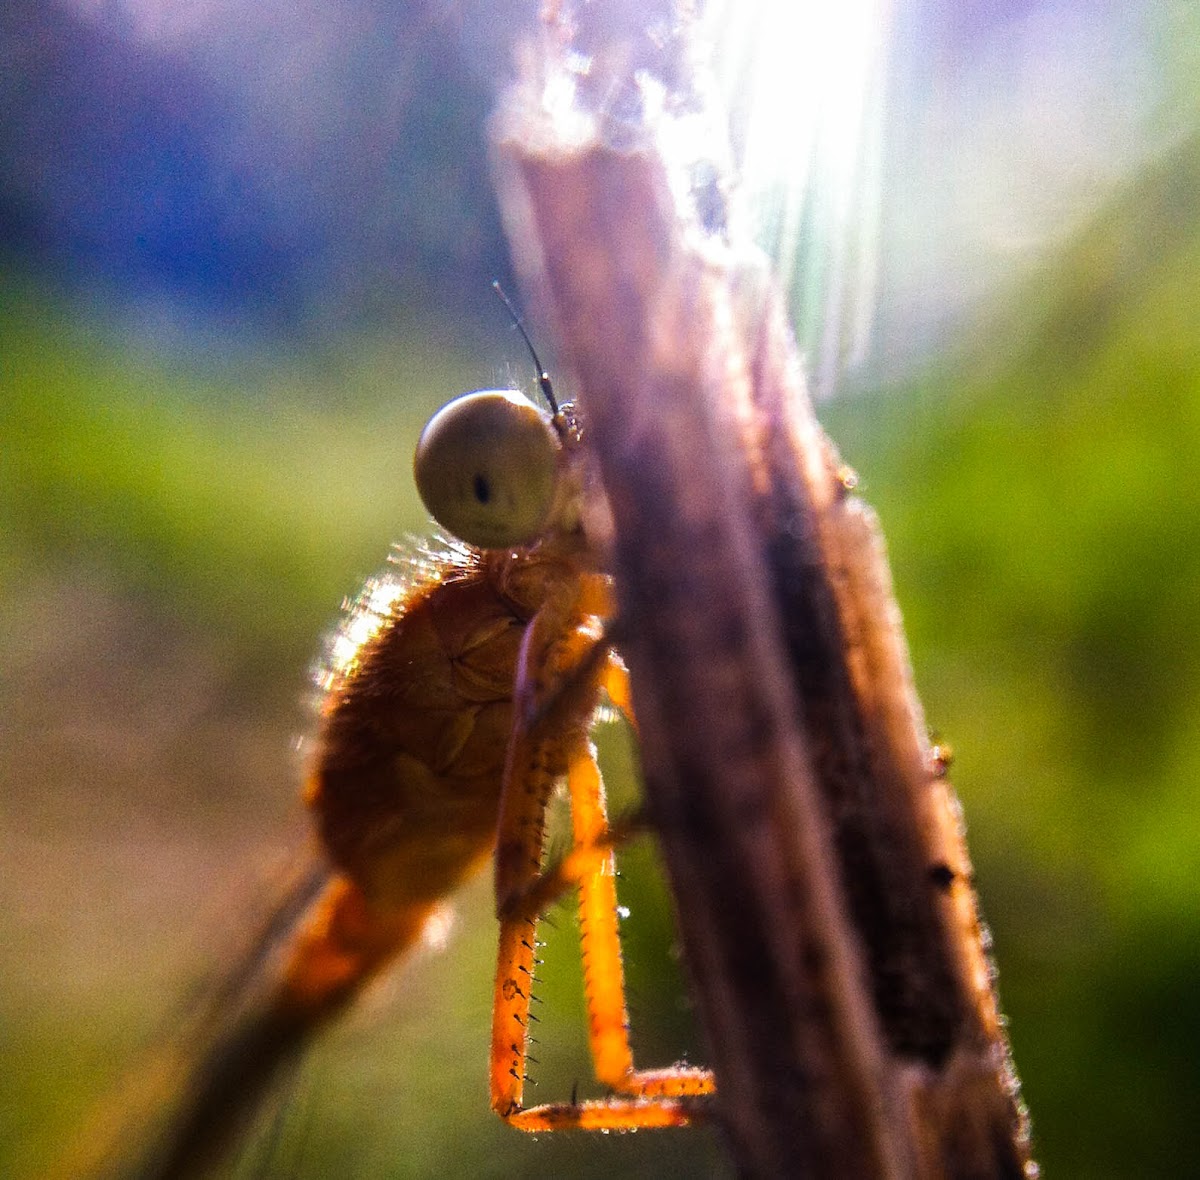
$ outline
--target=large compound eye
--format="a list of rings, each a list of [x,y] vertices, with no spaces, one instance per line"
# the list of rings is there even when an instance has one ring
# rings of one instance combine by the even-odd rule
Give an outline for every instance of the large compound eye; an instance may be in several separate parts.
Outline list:
[[[437,412],[426,425],[417,444],[414,462],[415,482],[425,506],[440,525],[463,542],[482,548],[507,548],[531,543],[544,529],[553,498],[560,440],[546,415],[515,391],[483,391],[459,396]]]

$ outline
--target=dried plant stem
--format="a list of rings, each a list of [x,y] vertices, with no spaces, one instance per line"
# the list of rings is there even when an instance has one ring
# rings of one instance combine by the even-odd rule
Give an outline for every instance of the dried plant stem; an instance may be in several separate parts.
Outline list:
[[[619,642],[631,669],[649,803],[673,882],[685,950],[718,1081],[718,1111],[739,1169],[750,1176],[1032,1176],[1025,1120],[995,1002],[956,801],[927,742],[878,530],[812,415],[792,339],[768,276],[752,256],[710,236],[680,203],[652,132],[622,151],[593,139],[564,143],[543,113],[517,107],[499,127],[498,174],[514,255],[560,334],[612,504],[621,617]]]

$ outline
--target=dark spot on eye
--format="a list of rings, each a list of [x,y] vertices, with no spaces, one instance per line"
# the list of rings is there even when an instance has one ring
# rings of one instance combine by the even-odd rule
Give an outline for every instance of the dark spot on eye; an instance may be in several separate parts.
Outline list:
[[[477,474],[474,478],[473,485],[473,490],[475,497],[479,503],[484,504],[490,503],[491,495],[491,490],[490,485],[486,477],[481,474]]]
[[[929,868],[929,878],[936,887],[943,891],[948,891],[955,879],[956,874],[950,866],[943,862],[939,862]]]

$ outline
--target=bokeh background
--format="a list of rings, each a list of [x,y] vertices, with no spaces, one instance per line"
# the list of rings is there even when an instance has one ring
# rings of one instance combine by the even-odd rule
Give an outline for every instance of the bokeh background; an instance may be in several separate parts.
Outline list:
[[[0,1014],[0,1174],[34,1175],[232,952],[303,835],[297,739],[310,729],[309,671],[344,597],[383,563],[389,543],[428,529],[411,487],[410,450],[426,414],[458,390],[527,380],[527,362],[487,288],[510,273],[489,184],[485,124],[533,4],[115,0],[9,0],[0,11]],[[1050,1176],[1181,1176],[1200,1160],[1200,640],[1200,90],[1200,16],[1187,0],[896,0],[876,69],[853,250],[859,304],[875,311],[853,348],[835,348],[841,392],[820,413],[883,519],[927,716],[950,743],[1040,1158]],[[387,981],[312,1053],[245,1147],[239,1174],[261,1176],[727,1175],[712,1133],[525,1139],[486,1112],[486,1053],[494,931],[487,880],[460,897],[448,941]],[[631,851],[622,883],[635,1035],[644,1062],[703,1057],[678,980],[666,894],[647,846]],[[561,1096],[587,1074],[571,913],[560,907],[546,928],[544,1094]],[[821,236],[837,232],[809,206],[797,269],[798,321],[824,375],[823,324],[845,317],[846,301],[822,302]],[[757,155],[789,160],[790,99],[772,92]],[[766,15],[786,65],[832,31]],[[601,736],[614,792],[627,798],[628,741],[611,726]],[[743,71],[729,102],[745,118],[755,73]],[[776,177],[761,208],[785,209]]]

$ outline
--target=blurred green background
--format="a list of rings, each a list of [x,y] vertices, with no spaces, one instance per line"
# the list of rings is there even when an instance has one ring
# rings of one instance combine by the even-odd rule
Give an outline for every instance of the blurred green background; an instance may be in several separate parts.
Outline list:
[[[410,450],[425,416],[455,391],[526,379],[526,362],[486,289],[506,267],[487,188],[483,125],[512,16],[365,3],[289,16],[282,7],[192,6],[190,23],[167,6],[15,3],[0,21],[7,117],[0,135],[0,1027],[0,1174],[35,1172],[235,947],[304,832],[295,737],[309,731],[309,671],[344,597],[383,563],[389,543],[428,529],[410,484]],[[1199,1158],[1200,778],[1200,478],[1200,121],[1192,94],[1200,24],[1186,4],[1028,3],[1008,12],[932,1],[900,6],[881,188],[879,304],[873,356],[819,412],[882,518],[928,719],[950,743],[1040,1161],[1050,1176],[1180,1176]],[[277,1176],[727,1175],[711,1132],[526,1139],[486,1111],[486,1061],[494,931],[486,879],[460,897],[450,938],[387,981],[317,1047],[245,1149],[239,1174]],[[644,1063],[702,1057],[673,956],[668,902],[649,847],[635,847],[622,882],[636,1047]],[[546,928],[542,1092],[559,1097],[588,1077],[571,912],[561,907]],[[611,726],[600,735],[614,794],[628,797],[628,742]]]

